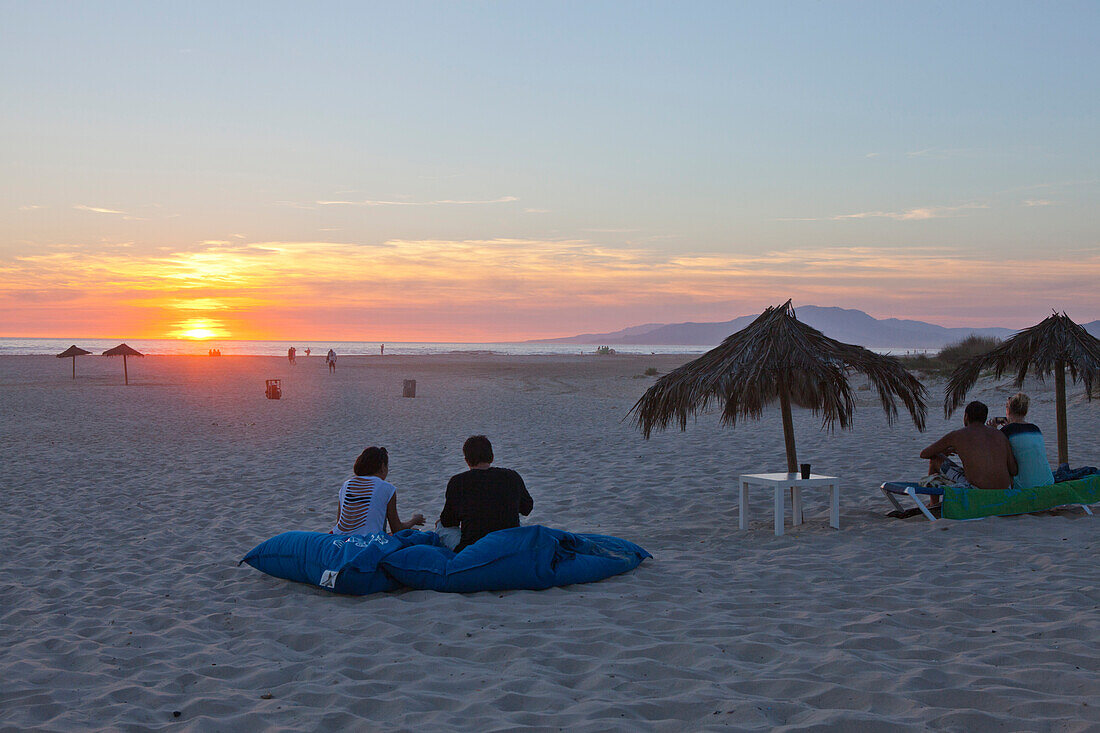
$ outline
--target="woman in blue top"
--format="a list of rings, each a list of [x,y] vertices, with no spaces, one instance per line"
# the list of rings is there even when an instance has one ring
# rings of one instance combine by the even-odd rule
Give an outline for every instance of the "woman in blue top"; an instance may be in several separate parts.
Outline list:
[[[1019,468],[1018,472],[1013,478],[1013,489],[1024,489],[1053,484],[1054,478],[1048,462],[1044,440],[1040,429],[1035,425],[1026,421],[1030,401],[1028,396],[1022,393],[1017,393],[1008,400],[1006,407],[1007,422],[1001,426],[1001,431],[1008,439]]]

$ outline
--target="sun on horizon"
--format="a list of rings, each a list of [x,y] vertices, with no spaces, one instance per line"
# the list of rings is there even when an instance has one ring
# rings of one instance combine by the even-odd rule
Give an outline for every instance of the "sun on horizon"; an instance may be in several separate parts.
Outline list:
[[[184,340],[192,340],[199,341],[220,338],[218,339],[230,338],[232,334],[219,324],[212,321],[200,320],[191,320],[178,324],[176,328],[168,333],[168,337]]]

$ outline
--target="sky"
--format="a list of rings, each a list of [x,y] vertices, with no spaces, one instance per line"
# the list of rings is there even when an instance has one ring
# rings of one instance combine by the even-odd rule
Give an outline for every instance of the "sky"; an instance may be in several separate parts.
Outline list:
[[[703,2],[83,3],[1,1],[0,17],[0,335],[32,337],[189,337],[411,341],[507,341],[613,330],[642,323],[727,320],[784,302],[857,308],[877,317],[915,318],[951,326],[1030,326],[1058,308],[1082,323],[1100,316],[1100,3]]]

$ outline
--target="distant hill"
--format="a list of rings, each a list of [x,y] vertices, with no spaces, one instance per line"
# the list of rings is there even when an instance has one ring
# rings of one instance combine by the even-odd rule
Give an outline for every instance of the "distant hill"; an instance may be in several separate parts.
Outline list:
[[[832,338],[845,342],[880,348],[938,348],[973,334],[1004,339],[1013,334],[1015,330],[1004,328],[949,328],[920,321],[896,319],[876,319],[859,310],[832,307],[802,306],[796,309],[797,317]],[[540,339],[537,343],[567,343],[609,345],[644,344],[661,345],[716,345],[728,336],[752,322],[756,315],[747,315],[726,322],[706,323],[648,324],[610,333],[581,335],[554,339]],[[1100,337],[1100,320],[1084,325],[1090,332]]]
[[[1100,320],[1096,320],[1089,323],[1082,324],[1085,329],[1092,335],[1100,339]]]
[[[541,339],[529,341],[526,343],[570,343],[587,344],[626,343],[622,339],[651,332],[664,326],[666,324],[651,323],[638,326],[629,327],[615,332],[596,334],[590,333],[569,337],[550,339]]]

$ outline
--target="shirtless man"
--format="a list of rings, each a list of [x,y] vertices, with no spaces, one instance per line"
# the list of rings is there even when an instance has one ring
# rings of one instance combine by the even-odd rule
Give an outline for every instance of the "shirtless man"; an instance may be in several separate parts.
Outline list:
[[[988,414],[988,407],[979,401],[968,403],[964,412],[964,428],[949,433],[922,451],[919,457],[929,460],[929,475],[941,474],[956,485],[984,489],[1007,489],[1012,487],[1012,477],[1018,473],[1018,467],[1008,439],[1000,431],[985,424]],[[949,458],[949,454],[957,454],[964,466],[960,466]],[[933,506],[939,503],[934,499]]]

